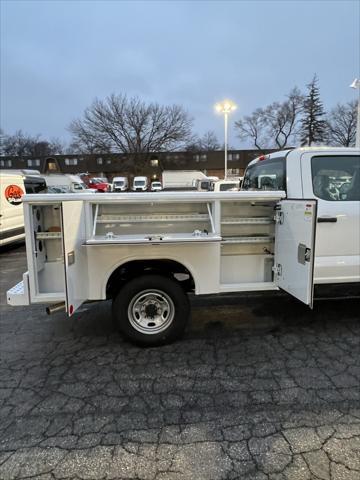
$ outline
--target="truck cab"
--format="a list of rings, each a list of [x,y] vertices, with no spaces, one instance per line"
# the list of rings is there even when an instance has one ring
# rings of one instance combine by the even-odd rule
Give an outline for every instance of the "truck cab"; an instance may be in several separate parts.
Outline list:
[[[359,150],[347,148],[312,147],[278,152],[268,155],[261,155],[250,163],[245,172],[242,187],[242,191],[273,191],[284,190],[289,198],[316,199],[318,206],[315,252],[316,252],[314,282],[318,284],[335,283],[351,283],[360,281],[360,161]]]

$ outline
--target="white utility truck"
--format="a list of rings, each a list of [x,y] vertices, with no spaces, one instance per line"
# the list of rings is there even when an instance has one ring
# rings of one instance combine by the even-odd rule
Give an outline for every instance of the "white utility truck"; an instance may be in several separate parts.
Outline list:
[[[43,176],[48,187],[60,187],[69,192],[74,193],[95,193],[97,189],[89,189],[78,175],[68,174],[48,174]]]
[[[86,301],[113,299],[113,314],[122,332],[131,340],[146,345],[155,345],[172,341],[184,331],[189,315],[188,291],[198,295],[282,289],[312,307],[314,283],[329,284],[360,282],[360,151],[354,149],[304,148],[275,153],[252,161],[245,174],[242,192],[186,192],[92,195],[25,195],[24,200],[28,271],[23,276],[23,281],[7,292],[7,302],[12,305],[47,303],[49,312],[65,309],[70,317]],[[264,189],[259,190],[258,176],[271,177],[273,190],[264,182],[260,182]],[[336,185],[337,193],[334,197],[332,185]]]

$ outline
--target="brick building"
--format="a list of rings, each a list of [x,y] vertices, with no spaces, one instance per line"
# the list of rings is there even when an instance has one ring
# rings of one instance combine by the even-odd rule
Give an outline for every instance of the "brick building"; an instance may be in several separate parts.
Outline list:
[[[160,179],[163,170],[199,170],[210,176],[224,177],[224,151],[209,151],[200,153],[186,152],[163,152],[146,155],[139,154],[135,156],[120,154],[93,154],[71,155],[59,155],[40,157],[22,157],[6,156],[0,157],[0,169],[35,169],[44,174],[53,173],[71,173],[75,174],[88,173],[94,176],[101,176],[106,177],[111,181],[114,176],[126,176],[130,178],[136,175],[145,175],[153,179]],[[273,151],[259,152],[259,150],[229,150],[228,155],[228,176],[242,176],[245,168],[249,162],[261,153],[269,153]]]

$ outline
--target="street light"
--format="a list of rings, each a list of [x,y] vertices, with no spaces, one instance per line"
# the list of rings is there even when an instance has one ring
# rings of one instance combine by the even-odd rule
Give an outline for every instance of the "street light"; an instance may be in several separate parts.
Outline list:
[[[357,113],[357,117],[356,136],[355,147],[360,149],[360,80],[356,78],[355,78],[350,87],[358,90],[358,98]]]
[[[219,113],[225,114],[224,115],[224,129],[225,135],[224,148],[225,162],[224,169],[225,169],[224,176],[225,181],[227,178],[227,159],[228,137],[228,115],[237,108],[236,104],[233,102],[229,100],[225,100],[221,102],[220,102],[215,105],[215,110]]]

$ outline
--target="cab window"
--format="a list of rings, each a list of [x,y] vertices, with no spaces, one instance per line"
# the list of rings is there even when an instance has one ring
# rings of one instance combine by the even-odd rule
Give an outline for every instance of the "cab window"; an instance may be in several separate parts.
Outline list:
[[[282,190],[286,191],[286,174],[285,169],[286,161],[285,157],[268,160],[261,160],[254,164],[247,167],[242,184],[242,190]]]
[[[323,156],[313,157],[311,160],[312,177],[313,191],[315,196],[321,199],[329,201],[360,201],[360,156]]]

